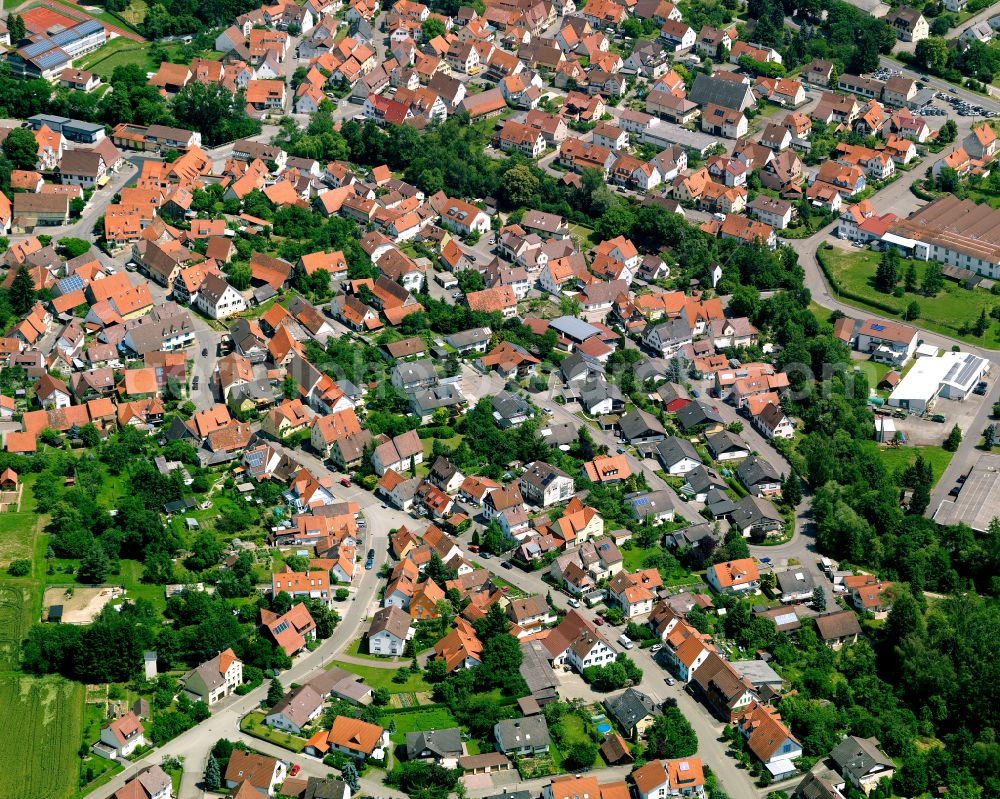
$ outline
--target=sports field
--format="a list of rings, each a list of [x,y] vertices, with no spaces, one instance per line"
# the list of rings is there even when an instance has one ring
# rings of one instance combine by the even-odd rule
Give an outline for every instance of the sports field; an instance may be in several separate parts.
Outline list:
[[[19,675],[0,676],[0,714],[4,719],[4,738],[8,745],[0,747],[0,799],[65,799],[76,791],[78,771],[77,750],[80,744],[84,686],[55,677],[37,678]]]

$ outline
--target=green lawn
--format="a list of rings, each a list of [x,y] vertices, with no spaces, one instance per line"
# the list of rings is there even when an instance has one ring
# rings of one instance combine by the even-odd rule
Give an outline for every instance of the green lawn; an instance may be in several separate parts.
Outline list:
[[[113,40],[81,60],[80,67],[94,72],[103,78],[108,79],[118,65],[136,64],[148,71],[155,71],[159,66],[159,60],[153,59],[150,53],[152,42],[141,43],[120,37]],[[178,51],[182,44],[160,45],[169,57]],[[217,60],[222,54],[214,51],[206,51],[198,54],[202,57]]]
[[[578,742],[584,742],[592,740],[587,728],[588,723],[575,713],[566,713],[559,723],[562,734],[561,752],[559,758],[574,744]],[[597,752],[593,766],[599,767],[604,765],[599,753]]]
[[[860,362],[854,362],[854,366],[860,369],[866,375],[870,387],[874,389],[888,372],[892,370],[892,366],[871,361],[862,361]]]
[[[394,744],[400,745],[405,743],[406,734],[412,732],[436,730],[458,727],[458,722],[447,708],[432,708],[421,710],[415,710],[403,712],[387,713],[381,718],[381,724],[387,728],[394,722],[395,730],[391,737]]]
[[[297,753],[304,749],[306,739],[291,734],[283,731],[273,729],[264,724],[265,713],[254,712],[246,715],[240,722],[240,729],[250,735]]]
[[[336,666],[362,677],[364,682],[372,689],[385,688],[391,693],[429,692],[433,689],[424,679],[421,673],[412,673],[405,683],[394,682],[393,678],[397,670],[337,661],[333,661],[328,667]]]
[[[948,466],[954,453],[949,452],[938,446],[925,446],[913,447],[902,446],[898,447],[880,447],[879,452],[883,463],[891,474],[904,469],[909,466],[915,461],[918,453],[932,465],[935,485]],[[947,433],[947,424],[943,428],[942,436]]]
[[[78,761],[77,751],[80,745],[84,686],[56,677],[35,678],[22,675],[0,676],[0,712],[4,717],[6,746],[0,748],[0,799],[24,799],[28,797],[63,799],[71,795],[77,789]]]
[[[658,547],[644,548],[634,546],[630,548],[621,548],[621,552],[623,559],[623,564],[626,571],[633,572],[645,568],[644,563],[647,557],[655,554],[659,554],[662,550]]]
[[[997,302],[996,297],[981,289],[969,290],[951,280],[945,278],[943,290],[932,298],[916,294],[905,294],[901,297],[881,293],[874,288],[873,282],[880,254],[866,250],[846,250],[835,247],[829,250],[822,250],[821,255],[841,289],[876,301],[892,308],[901,316],[909,304],[915,301],[920,306],[921,312],[914,325],[982,346],[996,347],[1000,340],[1000,329],[991,321],[991,329],[980,339],[972,335],[960,335],[958,329],[964,323],[972,324],[984,309],[988,315]],[[900,286],[903,275],[910,264],[914,264],[918,286],[928,263],[903,259],[899,264]],[[859,301],[841,298],[847,304],[862,306]]]

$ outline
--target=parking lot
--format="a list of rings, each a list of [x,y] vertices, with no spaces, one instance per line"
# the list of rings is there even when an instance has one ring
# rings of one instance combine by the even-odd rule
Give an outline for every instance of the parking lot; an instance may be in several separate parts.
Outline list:
[[[951,107],[951,111],[959,116],[978,116],[986,118],[997,116],[996,112],[984,108],[980,105],[964,100],[957,96],[957,89],[952,89],[947,92],[935,92],[934,100]],[[916,111],[916,114],[924,117],[949,116],[949,111],[939,105],[932,103]],[[902,74],[901,70],[880,67],[872,73],[873,78],[883,81]],[[929,76],[923,75],[916,83],[919,90],[925,88],[925,82],[930,80]]]

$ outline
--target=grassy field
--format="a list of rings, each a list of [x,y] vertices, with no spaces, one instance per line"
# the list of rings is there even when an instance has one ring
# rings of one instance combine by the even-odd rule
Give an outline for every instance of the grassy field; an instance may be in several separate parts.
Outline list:
[[[151,57],[152,43],[139,43],[123,38],[116,38],[93,53],[81,60],[81,68],[94,72],[103,78],[108,79],[118,65],[136,64],[148,71],[154,71],[159,67],[160,61]],[[160,45],[169,58],[184,45],[174,44],[172,45]],[[206,51],[198,54],[202,57],[217,60],[222,54],[214,51]]]
[[[0,515],[0,569],[6,569],[12,561],[22,559],[32,559],[34,546],[38,524],[38,518],[35,513],[13,512],[6,512]]]
[[[850,251],[835,247],[822,252],[822,256],[842,289],[874,300],[893,308],[901,315],[910,303],[916,301],[922,311],[915,322],[919,326],[981,346],[995,347],[1000,340],[1000,328],[991,322],[991,329],[981,338],[957,333],[963,323],[972,324],[984,309],[989,314],[998,300],[985,290],[968,290],[954,281],[945,278],[943,290],[932,298],[916,294],[905,294],[901,297],[881,293],[874,288],[873,283],[880,254],[865,250]],[[918,286],[927,266],[926,262],[905,260],[900,261],[899,273],[901,278],[910,264],[914,264]],[[859,305],[856,300],[842,299],[846,304]]]
[[[394,682],[392,678],[396,673],[396,669],[389,669],[344,662],[333,661],[330,665],[338,667],[362,677],[365,683],[373,689],[384,688],[393,693],[429,692],[433,689],[423,678],[421,673],[412,674],[405,683]]]
[[[77,752],[80,742],[84,686],[54,677],[41,679],[24,676],[12,675],[0,677],[0,710],[5,720],[5,738],[9,743],[0,749],[0,799],[63,799],[75,792],[78,772]]]
[[[138,26],[144,21],[148,8],[148,3],[143,0],[132,0],[128,7],[121,12],[121,17],[134,26]]]
[[[948,466],[954,453],[949,452],[938,446],[931,446],[911,447],[902,446],[878,448],[882,460],[887,469],[892,473],[903,470],[914,462],[918,454],[931,464],[935,485],[941,477]]]
[[[27,634],[32,622],[40,610],[36,609],[37,595],[34,584],[23,581],[11,581],[0,584],[0,671],[13,670],[18,665],[20,644]]]

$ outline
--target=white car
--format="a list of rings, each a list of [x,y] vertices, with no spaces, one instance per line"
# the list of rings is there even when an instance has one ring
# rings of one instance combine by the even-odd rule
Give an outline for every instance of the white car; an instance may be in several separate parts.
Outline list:
[[[570,598],[568,601],[569,606],[573,608],[580,608],[580,601],[574,598]]]
[[[662,649],[663,644],[654,644],[654,645],[650,647],[649,651],[654,654]]]

